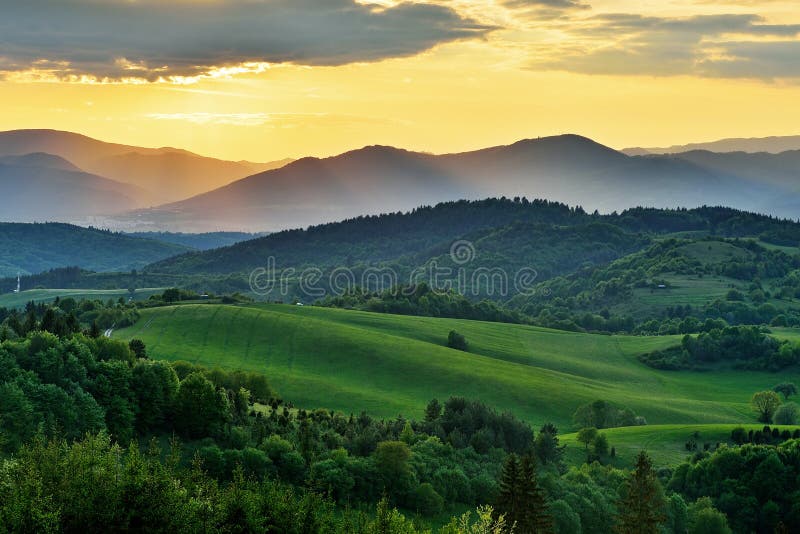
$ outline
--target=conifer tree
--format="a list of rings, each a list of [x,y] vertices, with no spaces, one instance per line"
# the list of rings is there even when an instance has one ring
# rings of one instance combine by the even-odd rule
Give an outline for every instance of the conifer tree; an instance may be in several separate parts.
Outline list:
[[[554,531],[553,519],[549,513],[545,493],[538,483],[535,457],[532,453],[523,457],[519,469],[518,489],[519,509],[519,514],[516,531],[534,534],[546,534]]]
[[[509,529],[513,529],[516,521],[518,520],[519,506],[519,500],[518,489],[520,473],[520,467],[518,459],[516,455],[512,453],[507,458],[502,471],[499,485],[500,487],[496,505],[493,510],[495,519],[504,516]]]
[[[625,484],[624,493],[618,503],[618,512],[616,530],[621,534],[654,534],[659,532],[659,526],[666,521],[665,508],[665,501],[649,456],[643,451],[637,456],[635,469]]]
[[[38,326],[36,314],[35,310],[31,307],[27,312],[25,321],[22,328],[25,335],[36,330],[37,330]]]
[[[89,336],[93,338],[99,338],[101,334],[100,329],[96,321],[92,321],[89,332]]]

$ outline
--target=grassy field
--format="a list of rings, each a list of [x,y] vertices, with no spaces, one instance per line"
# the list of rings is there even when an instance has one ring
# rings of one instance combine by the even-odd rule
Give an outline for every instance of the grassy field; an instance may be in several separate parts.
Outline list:
[[[0,307],[13,308],[17,308],[25,306],[29,301],[40,302],[49,302],[54,300],[58,297],[63,298],[71,297],[77,300],[84,299],[96,299],[105,300],[112,299],[116,300],[120,297],[127,299],[130,295],[126,289],[110,290],[70,289],[35,289],[33,290],[27,290],[20,293],[8,293],[0,295]],[[164,288],[144,288],[137,289],[134,295],[134,300],[144,300],[155,294],[164,292]]]
[[[114,332],[114,337],[125,340],[136,337],[144,340],[152,357],[172,360],[183,359],[205,365],[263,371],[284,398],[304,407],[326,407],[349,412],[365,411],[382,416],[406,415],[420,418],[427,400],[457,395],[480,399],[500,409],[508,409],[536,426],[550,420],[566,431],[573,426],[571,417],[578,405],[601,398],[632,409],[653,424],[696,424],[754,422],[748,401],[753,392],[787,380],[800,381],[800,375],[728,371],[705,373],[656,371],[637,361],[638,354],[676,344],[678,337],[605,336],[562,332],[527,326],[460,320],[399,316],[323,308],[276,305],[233,306],[200,304],[142,310],[142,319],[131,327]],[[448,332],[454,329],[466,336],[471,352],[467,353],[445,347]]]
[[[610,445],[616,448],[616,457],[611,463],[616,466],[630,468],[640,450],[645,449],[654,461],[655,465],[676,465],[695,453],[686,451],[685,444],[690,440],[697,442],[698,450],[702,451],[706,443],[713,449],[717,443],[731,445],[730,434],[734,428],[741,426],[748,430],[761,430],[764,424],[745,424],[741,425],[723,424],[707,424],[705,425],[655,425],[606,429],[599,431],[606,434]],[[566,454],[566,463],[578,465],[585,461],[584,445],[578,442],[576,433],[562,436],[561,443],[567,445]],[[793,426],[777,426],[782,430],[786,429],[793,431],[799,427]]]

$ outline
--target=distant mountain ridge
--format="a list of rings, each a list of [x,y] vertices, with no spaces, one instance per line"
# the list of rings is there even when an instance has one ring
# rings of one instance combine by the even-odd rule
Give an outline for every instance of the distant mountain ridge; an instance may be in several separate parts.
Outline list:
[[[774,154],[794,150],[800,150],[800,135],[793,136],[774,136],[759,138],[729,138],[716,141],[684,144],[685,145],[673,145],[669,147],[650,147],[646,148],[638,147],[627,148],[622,150],[623,153],[636,156],[650,154],[675,154],[699,150],[724,153],[733,152],[746,152],[751,153],[764,152]]]
[[[29,222],[54,220],[67,221],[84,217],[87,213],[100,214],[111,214],[133,209],[137,206],[136,198],[144,194],[142,190],[134,186],[82,171],[61,157],[40,153],[0,157],[0,221],[17,222]]]
[[[658,207],[725,205],[747,210],[789,217],[799,212],[797,199],[786,202],[786,181],[736,173],[722,165],[712,169],[692,160],[666,156],[631,157],[582,136],[562,135],[521,141],[514,144],[455,154],[434,155],[381,146],[370,146],[328,158],[304,158],[283,167],[250,176],[213,191],[132,215],[137,222],[189,231],[235,230],[239,229],[272,231],[334,221],[362,214],[409,210],[417,206],[456,199],[474,199],[496,196],[544,198],[608,212],[640,205]]]
[[[280,167],[291,160],[263,163],[242,161],[234,162],[201,156],[185,150],[170,147],[156,148],[147,148],[100,141],[77,133],[43,129],[39,130],[15,130],[0,132],[0,156],[18,156],[33,153],[46,153],[64,158],[84,171],[139,187],[143,192],[134,200],[138,206],[147,206],[186,198],[221,186],[243,177],[269,169]]]

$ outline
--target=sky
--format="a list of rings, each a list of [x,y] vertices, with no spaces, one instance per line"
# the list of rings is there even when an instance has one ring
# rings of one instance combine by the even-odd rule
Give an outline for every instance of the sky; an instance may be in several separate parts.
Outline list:
[[[615,148],[671,145],[725,138],[800,134],[800,10],[795,0],[439,0],[362,2],[351,0],[0,0],[0,129],[51,128],[78,132],[104,140],[151,147],[174,146],[225,159],[263,161],[306,156],[328,156],[367,145],[380,144],[436,153],[456,152],[560,133],[579,133]]]

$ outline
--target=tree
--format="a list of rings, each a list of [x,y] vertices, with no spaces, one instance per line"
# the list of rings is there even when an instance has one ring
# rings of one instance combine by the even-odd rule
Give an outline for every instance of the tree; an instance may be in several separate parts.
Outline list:
[[[101,334],[100,329],[98,325],[96,320],[93,320],[91,324],[90,329],[88,333],[90,338],[99,338]]]
[[[534,455],[528,454],[521,459],[517,484],[518,488],[517,492],[519,505],[516,526],[517,531],[533,534],[549,533],[554,531],[553,520],[548,511],[547,501],[543,490],[538,483],[535,459]]]
[[[598,433],[593,442],[593,446],[594,452],[598,457],[606,456],[609,452],[609,443],[605,433]]]
[[[616,529],[620,534],[654,534],[659,532],[659,528],[667,519],[665,513],[666,503],[650,458],[645,452],[641,451],[637,457],[634,470],[624,485],[621,498],[618,502],[618,511]]]
[[[688,534],[732,534],[726,516],[714,507],[710,498],[706,497],[702,497],[689,507],[689,523]]]
[[[425,421],[429,423],[436,421],[441,416],[442,412],[442,407],[437,399],[432,399],[428,404],[425,411]]]
[[[193,438],[212,436],[220,431],[222,425],[231,417],[226,394],[217,391],[212,383],[201,374],[195,372],[186,377],[180,384],[176,401],[175,420],[175,426],[186,435]]]
[[[781,383],[773,387],[773,391],[782,394],[785,400],[794,395],[798,395],[798,387],[793,383],[784,382],[786,383]]]
[[[163,301],[167,303],[171,303],[176,302],[181,300],[181,291],[176,288],[172,288],[165,290],[162,296]]]
[[[414,432],[410,421],[406,421],[403,429],[400,435],[400,440],[409,445],[412,445],[414,440]]]
[[[498,519],[504,517],[509,527],[513,529],[519,513],[520,502],[520,498],[518,490],[518,482],[520,475],[520,466],[517,455],[512,453],[506,458],[500,478],[499,488],[499,492],[494,510],[493,518]]]
[[[391,478],[405,475],[409,470],[408,462],[411,456],[411,451],[406,443],[399,441],[385,441],[378,444],[375,454],[375,458],[376,466],[389,478]]]
[[[426,516],[433,516],[441,513],[444,507],[444,499],[439,495],[431,484],[426,482],[418,486],[414,493],[414,502],[418,512]]]
[[[35,310],[32,308],[27,312],[25,321],[22,328],[25,334],[35,331],[38,327],[36,315]]]
[[[464,351],[468,351],[468,345],[465,337],[454,330],[449,332],[448,339],[448,347],[458,350]]]
[[[598,430],[593,427],[587,427],[580,430],[577,435],[577,440],[585,445],[585,448],[588,454],[589,445],[594,442],[598,434]]]
[[[774,423],[782,425],[796,425],[800,419],[800,406],[792,401],[781,405],[776,411],[774,417]]]
[[[777,393],[773,391],[762,391],[754,394],[751,400],[751,405],[758,414],[758,421],[765,423],[771,423],[776,410],[781,405],[781,400]]]
[[[551,423],[547,423],[541,427],[534,441],[534,450],[539,461],[544,465],[552,463],[560,466],[565,447],[559,444],[558,429]]]
[[[137,359],[146,359],[147,357],[146,347],[143,341],[139,339],[132,339],[129,343],[129,349],[133,352]]]
[[[442,528],[441,534],[503,534],[509,531],[504,515],[497,517],[494,509],[490,506],[482,506],[477,509],[477,517],[475,522],[471,521],[472,512],[467,511],[461,517],[453,518],[450,523]]]

